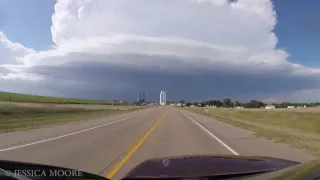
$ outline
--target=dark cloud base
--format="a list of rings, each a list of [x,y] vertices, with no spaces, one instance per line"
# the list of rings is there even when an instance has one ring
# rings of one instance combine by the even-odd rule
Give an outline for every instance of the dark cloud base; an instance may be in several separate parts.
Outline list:
[[[49,79],[44,82],[46,87],[52,91],[60,92],[66,96],[75,97],[97,99],[111,99],[134,100],[138,98],[140,92],[145,92],[149,101],[157,101],[161,90],[167,91],[168,100],[198,100],[204,98],[209,99],[230,97],[241,99],[251,97],[250,94],[260,94],[285,93],[300,90],[313,89],[317,82],[317,78],[288,76],[282,73],[276,74],[266,74],[252,75],[244,73],[235,72],[231,72],[227,69],[213,70],[198,70],[196,69],[185,72],[155,68],[133,67],[109,63],[97,62],[88,63],[88,61],[77,61],[77,64],[71,63],[60,66],[37,66],[36,68],[25,70],[28,72],[45,75]],[[159,57],[159,61],[164,60]]]

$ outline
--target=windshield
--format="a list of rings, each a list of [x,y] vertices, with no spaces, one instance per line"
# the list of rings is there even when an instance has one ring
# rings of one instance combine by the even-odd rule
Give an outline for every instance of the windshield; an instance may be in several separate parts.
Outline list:
[[[0,1],[0,161],[6,161],[0,169],[16,175],[30,173],[33,177],[41,176],[40,165],[50,165],[88,173],[109,179],[119,179],[127,177],[146,177],[215,176],[221,178],[241,177],[279,172],[288,168],[297,167],[294,172],[303,171],[303,167],[297,165],[307,163],[320,158],[320,69],[319,58],[320,34],[319,17],[320,1],[305,2],[301,0],[289,1],[271,0],[47,0]],[[39,164],[28,170],[25,164],[9,168],[8,161]],[[174,161],[169,158],[178,156],[187,157]],[[67,176],[77,176],[69,172],[61,172]],[[150,161],[158,158],[162,160]]]

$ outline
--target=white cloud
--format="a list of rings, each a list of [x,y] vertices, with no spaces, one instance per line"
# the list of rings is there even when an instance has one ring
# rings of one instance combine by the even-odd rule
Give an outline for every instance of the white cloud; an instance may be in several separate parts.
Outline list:
[[[2,75],[2,79],[22,79],[43,82],[50,78],[53,84],[58,84],[66,80],[77,83],[77,88],[90,84],[107,92],[119,92],[119,89],[132,89],[147,88],[139,83],[139,79],[132,79],[134,75],[132,72],[153,72],[146,77],[153,77],[155,81],[162,76],[154,72],[164,73],[170,72],[172,79],[180,79],[179,75],[193,73],[195,78],[207,78],[213,80],[220,76],[238,79],[236,86],[243,86],[244,82],[254,76],[268,80],[268,86],[274,86],[273,81],[282,86],[293,87],[297,90],[305,88],[317,88],[319,84],[315,77],[320,77],[320,70],[291,63],[287,61],[289,55],[283,50],[276,48],[277,38],[273,32],[276,22],[276,17],[271,0],[238,0],[232,3],[227,0],[139,0],[133,1],[121,0],[58,0],[55,6],[55,13],[53,14],[51,31],[53,41],[57,47],[46,51],[36,52],[21,45],[10,41],[2,34],[0,34],[0,52],[4,52],[4,61],[0,61],[0,67],[10,71],[7,75]],[[235,96],[244,96],[253,92],[246,87]],[[300,86],[288,84],[293,82],[294,77],[298,80],[307,79]],[[273,88],[265,87],[271,91],[282,91],[282,88]],[[107,82],[114,85],[100,87],[102,82]],[[161,85],[154,83],[155,89],[162,89]],[[119,72],[114,72],[110,67],[115,67]],[[196,81],[191,81],[197,86],[202,86]],[[244,77],[242,79],[236,78],[237,74]],[[102,81],[100,73],[106,76]],[[130,73],[130,77],[120,75]],[[253,80],[250,86],[254,86],[255,80]],[[215,87],[208,86],[208,91]],[[114,74],[104,72],[108,70]],[[100,70],[92,70],[93,67]],[[308,81],[312,84],[304,84]],[[264,89],[259,89],[264,93]]]
[[[0,65],[3,64],[8,63],[12,63],[14,64],[20,62],[24,56],[30,53],[34,53],[35,51],[31,49],[27,48],[22,45],[18,43],[14,43],[7,39],[3,32],[0,32]]]
[[[7,80],[17,80],[17,79],[21,80],[34,81],[38,81],[44,79],[44,76],[42,75],[27,73],[10,73],[6,75],[4,75],[0,74],[0,79]]]

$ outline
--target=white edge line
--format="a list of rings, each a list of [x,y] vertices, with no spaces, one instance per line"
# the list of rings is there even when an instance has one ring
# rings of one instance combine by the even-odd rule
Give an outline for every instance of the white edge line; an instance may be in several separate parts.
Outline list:
[[[191,120],[197,125],[201,128],[211,136],[215,139],[222,145],[235,155],[240,155],[237,152],[230,147],[217,137],[208,130],[201,125],[195,120],[183,112],[181,111],[179,111]]]
[[[0,149],[0,153],[1,152],[7,151],[20,148],[29,146],[46,142],[62,138],[69,136],[70,136],[84,132],[99,128],[106,126],[123,121],[136,117],[146,114],[152,111],[154,110],[152,110],[147,112],[146,112],[133,116],[132,116],[118,120],[114,121],[108,123],[93,127],[79,131],[78,131],[71,133],[63,135],[56,137],[43,140],[30,143],[18,146],[16,146],[4,149]]]

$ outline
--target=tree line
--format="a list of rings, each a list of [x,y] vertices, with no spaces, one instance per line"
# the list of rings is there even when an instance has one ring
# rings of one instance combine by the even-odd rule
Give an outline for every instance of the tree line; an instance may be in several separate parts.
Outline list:
[[[187,106],[191,106],[191,105],[203,107],[208,106],[213,106],[227,108],[239,107],[248,108],[259,108],[264,107],[269,104],[267,104],[261,101],[257,100],[252,100],[248,102],[244,102],[234,101],[233,100],[229,98],[225,98],[224,100],[211,100],[199,102],[186,102],[183,100],[180,101],[180,103],[182,103],[186,105]],[[312,103],[295,103],[287,102],[283,102],[281,103],[273,103],[269,105],[271,105],[275,106],[277,108],[286,108],[289,106],[302,107],[306,106],[307,107],[315,107],[320,106],[320,102]]]

